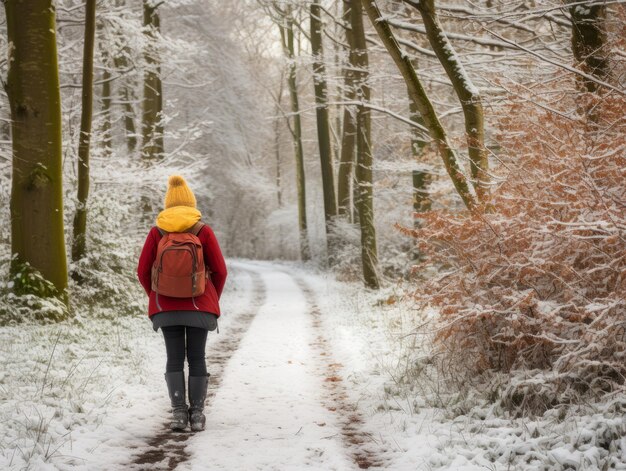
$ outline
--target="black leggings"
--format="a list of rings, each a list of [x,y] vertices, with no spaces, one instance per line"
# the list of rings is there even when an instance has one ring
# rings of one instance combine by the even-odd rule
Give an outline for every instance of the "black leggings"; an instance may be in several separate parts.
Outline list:
[[[185,358],[185,345],[186,350],[190,376],[206,376],[207,372],[205,357],[205,349],[208,331],[204,329],[200,328],[185,326],[166,326],[161,328],[164,336],[167,355],[166,372],[174,372],[183,371]],[[185,332],[186,334],[186,346],[185,343]]]

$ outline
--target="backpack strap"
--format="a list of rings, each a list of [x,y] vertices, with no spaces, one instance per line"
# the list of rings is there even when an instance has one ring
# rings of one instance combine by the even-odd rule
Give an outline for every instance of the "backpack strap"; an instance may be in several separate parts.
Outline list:
[[[192,233],[192,234],[197,236],[205,224],[201,222],[198,222],[183,232],[188,233]],[[170,233],[166,231],[157,226],[155,226],[160,234],[162,236],[163,236]]]
[[[183,232],[191,233],[196,236],[197,236],[205,224],[199,221]]]

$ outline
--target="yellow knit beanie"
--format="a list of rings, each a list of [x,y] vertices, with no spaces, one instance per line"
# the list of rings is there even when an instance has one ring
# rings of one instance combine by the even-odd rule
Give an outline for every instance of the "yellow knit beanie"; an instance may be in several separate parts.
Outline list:
[[[164,203],[165,209],[177,206],[183,206],[196,207],[196,200],[193,193],[182,176],[176,175],[169,176],[168,187],[165,197]]]

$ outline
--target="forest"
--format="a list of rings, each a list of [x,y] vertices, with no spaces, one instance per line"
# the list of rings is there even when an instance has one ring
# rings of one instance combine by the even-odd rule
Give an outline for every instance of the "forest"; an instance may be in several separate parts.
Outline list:
[[[0,342],[0,469],[163,469],[626,470],[626,9],[622,0],[76,0],[3,0],[0,10]],[[161,377],[166,359],[161,333],[148,322],[148,301],[136,274],[143,243],[162,210],[170,176],[181,175],[193,191],[202,222],[211,226],[228,266],[217,332],[209,332],[205,361],[209,372],[206,431],[181,436],[164,430],[169,399]]]

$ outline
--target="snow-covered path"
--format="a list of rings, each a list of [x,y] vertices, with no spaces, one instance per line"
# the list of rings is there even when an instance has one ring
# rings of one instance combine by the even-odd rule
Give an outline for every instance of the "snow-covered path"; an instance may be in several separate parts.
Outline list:
[[[135,469],[154,469],[203,470],[263,469],[290,470],[310,469],[345,470],[370,467],[376,463],[373,453],[363,449],[365,435],[359,432],[360,416],[355,406],[348,405],[342,378],[335,371],[332,352],[326,350],[326,345],[313,292],[303,280],[270,265],[250,262],[234,262],[236,269],[251,273],[256,280],[252,303],[247,313],[228,313],[235,317],[216,343],[207,347],[207,366],[212,375],[207,412],[207,431],[193,435],[158,432],[134,458],[131,466]]]
[[[229,278],[223,298],[219,336],[211,332],[207,345],[208,368],[211,374],[207,407],[207,430],[198,434],[169,432],[166,427],[169,405],[164,378],[165,350],[161,333],[153,331],[146,315],[103,318],[92,315],[54,325],[19,325],[0,328],[0,355],[5,365],[0,374],[0,469],[43,471],[178,470],[355,470],[359,468],[398,470],[442,470],[469,471],[522,469],[526,470],[605,469],[626,470],[626,423],[620,408],[567,415],[512,419],[495,414],[490,403],[465,415],[452,412],[460,403],[435,408],[429,401],[456,398],[416,375],[411,378],[422,389],[407,392],[396,378],[413,368],[418,346],[411,345],[408,357],[398,341],[420,319],[409,303],[380,304],[384,294],[364,292],[359,283],[345,283],[299,264],[229,260]]]

